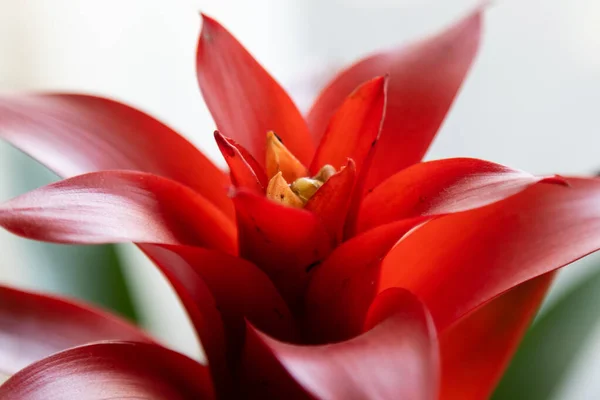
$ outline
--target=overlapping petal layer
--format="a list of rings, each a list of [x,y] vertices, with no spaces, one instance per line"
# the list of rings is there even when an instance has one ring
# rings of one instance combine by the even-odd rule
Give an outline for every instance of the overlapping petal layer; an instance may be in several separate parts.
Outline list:
[[[233,209],[225,190],[229,183],[227,176],[215,166],[189,142],[170,128],[144,113],[121,103],[98,97],[74,94],[40,94],[0,96],[0,137],[28,154],[64,178],[95,171],[123,169],[147,172],[166,177],[195,189],[228,216],[233,217]]]
[[[333,251],[331,255],[320,265],[316,267],[305,296],[305,334],[309,340],[319,343],[343,340],[359,334],[364,326],[367,311],[376,294],[380,261],[403,235],[426,220],[423,216],[389,224],[370,230],[347,241]]]
[[[483,160],[467,158],[454,158],[437,160],[416,164],[397,173],[383,182],[366,195],[361,206],[358,221],[358,231],[363,231],[376,226],[402,219],[425,215],[434,215],[458,212],[487,205],[511,196],[540,181],[551,183],[565,184],[560,177],[537,177],[528,173]]]
[[[37,400],[59,399],[64,400],[140,399],[154,400],[164,400],[211,399],[215,398],[208,369],[195,361],[183,355],[154,344],[133,342],[105,342],[73,348],[46,358],[31,365],[13,376],[0,387],[0,397],[4,399]]]
[[[253,383],[252,389],[265,398],[312,398],[327,399],[360,398],[397,399],[402,398],[419,400],[434,399],[437,392],[437,346],[434,328],[424,307],[415,297],[403,290],[393,289],[377,298],[371,310],[372,324],[366,332],[348,341],[320,346],[306,346],[287,344],[275,340],[248,326],[248,346],[244,361],[244,371],[248,382]]]
[[[272,280],[293,311],[298,306],[308,281],[310,273],[314,267],[324,260],[332,248],[330,237],[325,227],[316,215],[306,210],[287,207],[247,191],[240,190],[232,197],[237,211],[239,243],[239,252],[241,256],[253,262],[263,270]]]
[[[211,203],[198,193],[183,185],[155,175],[131,171],[103,171],[78,176],[34,190],[0,205],[0,226],[14,233],[33,239],[64,243],[148,242],[153,243],[199,245],[235,254],[236,238],[235,227],[230,220]]]
[[[385,119],[366,187],[369,190],[396,172],[421,160],[430,144],[450,107],[475,56],[479,45],[482,20],[481,10],[478,10],[447,30],[426,40],[408,46],[377,54],[362,60],[342,72],[324,90],[316,101],[309,113],[307,118],[310,129],[317,142],[321,139],[331,118],[347,96],[361,84],[377,76],[388,75],[389,79]]]
[[[515,286],[530,279],[563,266],[600,248],[600,179],[568,178],[567,182],[569,186],[541,184],[535,185],[507,199],[479,209],[450,215],[432,220],[402,239],[386,257],[381,267],[379,291],[392,287],[403,287],[417,294],[428,307],[439,330],[443,329],[471,310]]]
[[[488,398],[496,386],[545,296],[555,274],[551,272],[517,286],[463,317],[439,335],[442,366],[440,400],[480,399]]]
[[[356,88],[344,101],[336,111],[328,125],[311,164],[310,173],[314,175],[323,165],[330,164],[337,169],[346,164],[346,158],[352,158],[356,164],[356,170],[360,170],[370,150],[375,144],[379,136],[383,120],[386,100],[386,79],[382,77],[377,77]]]
[[[203,24],[197,50],[197,70],[198,80],[203,96],[219,130],[225,135],[234,139],[247,149],[262,166],[265,161],[265,139],[268,131],[274,131],[298,159],[308,166],[314,152],[314,145],[305,122],[302,116],[287,93],[281,87],[258,63],[238,41],[217,22],[211,18],[203,15]]]
[[[79,303],[57,297],[33,293],[0,286],[0,374],[11,375],[30,364],[54,353],[76,346],[99,340],[132,340],[151,343],[152,339],[135,326],[108,313]]]

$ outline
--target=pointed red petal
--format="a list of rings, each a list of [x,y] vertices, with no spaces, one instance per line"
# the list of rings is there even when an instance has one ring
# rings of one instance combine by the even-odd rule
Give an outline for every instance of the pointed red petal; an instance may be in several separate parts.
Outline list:
[[[305,205],[305,209],[312,212],[320,218],[331,237],[334,246],[341,242],[344,224],[352,196],[356,175],[356,168],[353,160],[349,159],[346,165],[341,171],[330,177],[327,181],[313,196]]]
[[[489,302],[459,320],[453,325],[440,334],[440,343],[442,363],[442,386],[440,398],[447,400],[477,399],[489,398],[505,370],[543,299],[555,274],[549,273],[522,284]]]
[[[365,333],[348,341],[318,346],[304,346],[282,343],[271,338],[249,326],[246,356],[242,367],[248,381],[261,383],[251,388],[262,398],[282,398],[292,392],[298,399],[303,397],[298,385],[315,398],[326,399],[366,398],[389,399],[434,399],[437,391],[437,347],[435,341],[435,330],[423,306],[407,292],[396,290],[385,302],[393,302],[394,313]]]
[[[23,291],[0,286],[0,374],[12,375],[22,368],[53,353],[90,342],[102,340],[130,340],[152,342],[150,338],[138,328],[127,322],[98,309],[66,299]]]
[[[237,150],[245,161],[255,174],[263,187],[267,186],[269,181],[267,176],[265,170],[251,154],[242,146],[230,138],[223,136],[227,142]]]
[[[287,207],[271,201],[262,196],[258,196],[246,191],[238,191],[234,196],[233,200],[236,208],[238,224],[239,250],[241,256],[253,262],[267,274],[284,297],[292,309],[296,307],[299,296],[303,293],[312,268],[326,257],[331,250],[331,245],[328,233],[318,218],[312,213],[303,209]]]
[[[295,329],[295,323],[284,301],[273,284],[263,272],[251,263],[243,259],[215,251],[185,246],[157,246],[141,245],[142,250],[155,262],[172,271],[192,271],[204,282],[214,298],[217,307],[230,334],[234,343],[241,344],[245,328],[244,317],[260,329],[282,340],[291,340],[296,336]]]
[[[206,367],[183,355],[154,344],[131,342],[108,342],[88,345],[67,350],[44,359],[32,365],[13,376],[0,387],[0,397],[4,399],[37,400],[57,399],[68,400],[134,399],[215,399],[210,376]]]
[[[370,149],[378,138],[383,119],[385,103],[386,79],[382,77],[378,77],[358,87],[335,112],[320,143],[311,165],[310,171],[314,176],[323,165],[329,164],[337,168],[345,164],[348,157],[355,161],[357,170],[359,172]]]
[[[65,243],[88,243],[143,242],[198,245],[235,253],[235,228],[227,217],[198,193],[183,185],[158,176],[132,171],[102,171],[78,176],[40,188],[3,203],[0,207],[0,226],[16,234],[32,239]]]
[[[314,342],[329,342],[343,340],[356,335],[362,331],[365,316],[377,289],[377,277],[381,260],[397,241],[411,229],[423,222],[425,218],[415,218],[378,227],[353,238],[340,246],[320,265],[316,266],[306,294],[305,305],[306,323],[304,327],[307,337]]]
[[[249,164],[244,158],[239,150],[234,146],[222,135],[217,131],[215,131],[215,138],[218,146],[230,169],[231,178],[234,185],[238,187],[245,187],[257,193],[265,193],[265,186],[260,181],[256,174],[252,169]]]
[[[198,45],[197,58],[197,75],[202,94],[219,130],[224,134],[236,140],[252,154],[262,166],[265,160],[266,133],[273,130],[299,160],[308,165],[314,153],[314,146],[304,119],[288,95],[281,87],[254,59],[233,36],[211,17],[203,16],[203,26]]]
[[[198,191],[227,215],[233,217],[233,210],[230,200],[226,197],[227,177],[190,143],[170,128],[140,111],[111,100],[91,96],[67,94],[47,95],[24,95],[0,97],[0,137],[27,153],[64,178],[101,170],[127,169],[147,172],[166,177],[186,185]]]
[[[452,158],[416,164],[397,173],[383,182],[364,198],[360,209],[357,228],[359,232],[383,224],[397,220],[422,215],[432,215],[456,212],[484,206],[515,194],[542,180],[561,182],[560,178],[548,177],[536,177],[530,174],[483,160],[464,158]]]
[[[567,182],[569,186],[539,184],[507,199],[479,209],[450,215],[430,221],[404,238],[388,255],[382,264],[379,285],[381,291],[391,287],[403,287],[418,295],[428,307],[439,329],[443,329],[471,310],[515,286],[530,279],[563,266],[600,248],[600,180],[569,178]]]
[[[309,126],[317,141],[321,138],[331,117],[347,96],[360,84],[374,77],[389,74],[389,83],[387,97],[386,115],[380,139],[377,144],[375,157],[370,169],[367,189],[371,188],[401,169],[421,160],[444,118],[474,58],[479,44],[482,19],[481,11],[478,10],[447,30],[436,36],[415,44],[375,55],[359,62],[340,74],[322,93],[314,105],[308,116]]]

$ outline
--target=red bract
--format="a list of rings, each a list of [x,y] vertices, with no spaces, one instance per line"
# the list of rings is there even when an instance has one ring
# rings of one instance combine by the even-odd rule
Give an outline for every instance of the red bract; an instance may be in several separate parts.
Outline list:
[[[58,398],[296,398],[477,399],[489,396],[546,292],[554,270],[600,247],[600,180],[536,176],[482,160],[460,158],[420,162],[452,102],[477,52],[483,15],[479,9],[449,29],[426,40],[366,58],[345,70],[323,91],[305,120],[283,89],[221,25],[205,16],[198,48],[198,82],[218,129],[214,136],[230,168],[230,179],[181,136],[143,113],[104,98],[67,94],[8,96],[0,98],[0,136],[67,179],[0,204],[0,226],[27,238],[63,243],[134,242],[157,265],[176,290],[205,349],[207,367],[156,344],[129,324],[68,301],[0,288],[0,371],[12,376],[0,389],[1,398],[37,399]]]

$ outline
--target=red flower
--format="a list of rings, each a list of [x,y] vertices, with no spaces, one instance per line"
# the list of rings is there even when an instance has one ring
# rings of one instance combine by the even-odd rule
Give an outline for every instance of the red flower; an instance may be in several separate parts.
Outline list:
[[[491,392],[542,299],[556,269],[600,247],[600,181],[595,179],[539,177],[481,160],[458,158],[420,163],[475,56],[479,42],[482,16],[479,10],[441,34],[411,46],[371,56],[345,70],[323,91],[305,120],[284,91],[225,29],[206,16],[198,48],[198,81],[219,130],[215,136],[231,172],[228,178],[180,135],[140,111],[103,98],[67,94],[7,96],[0,99],[0,136],[68,179],[14,198],[0,206],[0,226],[27,238],[63,243],[135,242],[165,274],[181,298],[206,352],[208,367],[158,345],[135,328],[95,310],[61,300],[0,287],[0,371],[13,375],[0,389],[0,397],[21,399],[125,397],[174,398],[250,397],[265,398],[484,398]]]

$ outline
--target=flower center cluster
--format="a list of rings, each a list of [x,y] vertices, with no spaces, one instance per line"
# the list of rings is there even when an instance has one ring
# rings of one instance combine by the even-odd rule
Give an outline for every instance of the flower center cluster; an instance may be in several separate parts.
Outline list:
[[[315,176],[310,177],[307,169],[285,146],[277,135],[272,132],[267,133],[266,150],[266,171],[269,178],[266,195],[270,200],[284,204],[293,207],[302,208],[318,190],[330,177],[336,173],[335,168],[330,165],[324,165]]]

